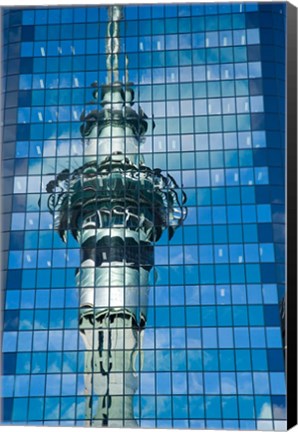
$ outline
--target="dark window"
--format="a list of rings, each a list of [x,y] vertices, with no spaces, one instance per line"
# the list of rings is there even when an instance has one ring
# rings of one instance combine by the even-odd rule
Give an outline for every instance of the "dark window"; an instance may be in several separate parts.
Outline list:
[[[11,232],[10,239],[10,248],[14,250],[23,250],[24,246],[24,232],[22,231],[13,231],[15,232]]]
[[[280,349],[269,349],[268,352],[268,362],[269,370],[273,372],[273,371],[277,372],[278,371],[283,371],[284,369],[284,358],[283,351]]]
[[[255,95],[262,94],[263,90],[263,83],[262,79],[250,79],[249,82],[249,86],[250,94],[251,96]]]
[[[3,420],[9,422],[12,420],[12,414],[13,402],[13,398],[3,398]]]
[[[13,211],[24,211],[26,208],[26,195],[22,194],[15,194],[13,197]]]
[[[281,322],[279,310],[279,306],[277,305],[264,305],[264,319],[265,325],[269,327],[272,326],[280,326]]]
[[[24,124],[26,125],[20,124],[17,127],[17,140],[19,140],[19,141],[23,139],[25,140],[29,140],[30,138],[30,124]]]
[[[10,375],[15,374],[16,366],[16,354],[14,353],[3,353],[3,374],[6,375]]]
[[[35,26],[31,25],[27,25],[27,26],[22,27],[22,36],[21,34],[22,41],[32,41],[34,40],[35,32]]]
[[[15,310],[8,310],[10,311],[5,311],[4,316],[4,331],[11,331],[18,330],[19,322],[19,311]]]
[[[12,26],[20,25],[22,22],[22,12],[20,11],[12,11],[14,12],[10,12],[10,14],[9,25]]]
[[[19,92],[19,94],[18,103],[20,107],[27,107],[31,106],[32,93],[31,90],[23,90]],[[21,137],[20,140],[22,139]]]
[[[33,58],[29,57],[25,58],[21,58],[20,65],[20,71],[22,74],[26,74],[34,72],[33,71]]]
[[[22,275],[22,271],[20,270],[9,270],[7,273],[7,286],[6,284],[7,289],[19,289],[21,286]]]
[[[276,281],[276,272],[275,265],[273,264],[262,263],[261,265],[260,263],[261,273],[261,279],[263,283],[275,283]]]

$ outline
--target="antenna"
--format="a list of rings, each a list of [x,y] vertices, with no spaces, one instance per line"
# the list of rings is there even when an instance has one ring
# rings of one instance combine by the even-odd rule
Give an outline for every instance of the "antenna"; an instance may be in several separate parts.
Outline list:
[[[112,5],[108,7],[108,13],[109,21],[107,27],[106,50],[107,84],[112,84],[113,81],[118,83],[119,79],[119,60],[118,55],[120,51],[119,26],[119,22],[123,17],[123,6]]]
[[[127,55],[125,55],[125,83],[126,85],[129,81],[129,71],[128,67],[129,63],[129,59]]]

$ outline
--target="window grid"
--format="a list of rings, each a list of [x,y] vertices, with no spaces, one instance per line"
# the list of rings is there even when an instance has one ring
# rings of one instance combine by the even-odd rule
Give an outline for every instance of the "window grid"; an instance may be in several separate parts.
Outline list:
[[[260,411],[261,400],[253,378],[249,380],[252,390],[249,396],[240,392],[224,401],[231,404],[231,413],[237,412],[237,418],[226,417],[222,398],[208,393],[206,383],[220,378],[224,364],[220,353],[230,350],[234,353],[247,351],[252,373],[266,382],[268,404],[274,409],[273,399],[284,394],[277,374],[283,371],[283,365],[275,372],[254,365],[264,349],[268,368],[271,350],[282,352],[282,344],[274,345],[273,337],[279,330],[277,311],[282,294],[277,265],[284,262],[284,254],[277,255],[276,246],[283,243],[269,234],[273,215],[272,198],[282,183],[282,173],[275,169],[281,165],[279,129],[283,130],[283,98],[279,102],[277,82],[284,59],[280,54],[270,75],[275,84],[278,107],[271,117],[266,104],[273,97],[265,88],[268,72],[262,60],[262,44],[259,58],[251,61],[248,56],[260,43],[263,30],[260,24],[250,25],[250,15],[258,13],[259,4],[241,5],[204,5],[147,7],[154,19],[145,19],[141,8],[125,7],[125,46],[130,59],[129,71],[135,82],[139,102],[154,114],[156,129],[146,137],[145,158],[174,177],[183,187],[189,199],[188,218],[169,244],[165,238],[155,247],[158,280],[152,282],[147,332],[157,343],[161,329],[168,337],[170,394],[162,394],[170,404],[168,417],[158,417],[159,400],[155,393],[136,396],[142,426],[190,427],[196,422],[203,427],[224,427],[229,420],[234,427],[257,427],[259,419],[250,415],[253,406],[255,414]],[[20,69],[13,71],[11,58],[7,63],[4,145],[5,183],[4,198],[12,203],[3,209],[8,221],[4,226],[7,233],[8,277],[6,297],[7,332],[4,326],[4,354],[16,354],[20,362],[18,375],[8,374],[14,385],[8,385],[7,397],[14,396],[13,415],[7,422],[47,423],[82,424],[84,415],[78,406],[65,417],[63,409],[76,399],[82,401],[82,368],[76,378],[76,384],[71,395],[63,393],[68,375],[78,373],[76,369],[56,373],[59,390],[50,396],[45,383],[46,400],[39,418],[32,418],[35,401],[43,399],[44,393],[32,395],[35,372],[22,373],[21,359],[37,353],[37,338],[44,344],[42,353],[48,353],[44,365],[51,367],[51,341],[60,338],[58,354],[72,352],[81,358],[84,350],[77,331],[75,349],[66,348],[68,331],[77,329],[74,323],[69,327],[66,313],[74,314],[78,306],[72,287],[74,270],[78,262],[78,246],[70,239],[66,247],[56,238],[48,213],[44,188],[50,176],[66,167],[72,169],[82,164],[79,129],[79,114],[90,97],[90,83],[96,79],[101,83],[105,75],[104,55],[98,54],[96,40],[102,51],[107,17],[103,8],[71,8],[8,11],[7,43],[13,60],[19,47]],[[191,373],[187,366],[194,351],[208,351],[214,351],[218,369],[212,372],[202,369],[203,393],[191,393]],[[177,371],[174,353],[184,351],[173,344],[180,330],[184,335],[186,366]],[[191,342],[191,329],[212,330],[214,346],[204,347],[204,336]],[[213,406],[215,418],[210,418],[205,404],[202,417],[197,419],[193,412],[199,397]],[[218,303],[215,290],[231,290],[236,298],[222,304]],[[158,371],[157,355],[163,349],[154,343],[143,350],[154,359],[154,371]],[[221,330],[236,329],[231,332],[231,348],[221,348]],[[187,400],[173,390],[177,378],[185,381]],[[247,348],[237,346],[237,336],[246,327],[250,329],[247,333]],[[182,289],[182,304],[173,304],[171,289],[177,291],[180,285]],[[25,351],[20,350],[21,334],[34,335]],[[44,40],[49,50],[56,50],[57,31],[64,49],[57,51],[40,51]],[[204,300],[198,286],[212,288],[212,298]],[[51,414],[52,404],[61,397],[61,413]],[[267,327],[257,340],[262,346],[253,347],[253,333]],[[151,373],[156,390],[158,377],[146,365],[140,375]],[[64,46],[73,40],[75,49],[65,56]],[[241,311],[248,315],[246,325],[237,324]],[[270,160],[267,150],[279,147],[280,153]],[[152,402],[155,408],[148,418],[141,415]],[[186,256],[189,247],[198,259],[197,265]],[[61,270],[68,279],[67,285],[57,283]],[[221,325],[220,316],[229,313],[228,325]],[[274,232],[284,229],[281,220],[275,221]],[[48,316],[43,327],[38,328],[42,312]],[[93,33],[97,22],[93,13],[101,20],[98,34]],[[167,300],[156,293],[167,288]],[[24,383],[24,400],[18,388],[20,382]],[[176,114],[169,110],[174,102],[178,108]],[[270,129],[268,120],[272,118],[278,120]],[[16,152],[7,149],[16,140]],[[272,6],[272,19],[280,13]],[[55,376],[55,371],[47,370],[46,377]],[[175,264],[175,252],[183,254]],[[177,47],[172,49],[170,42],[177,39]],[[276,32],[283,29],[276,19]],[[34,317],[34,326],[25,323]],[[160,77],[152,65],[159,66]],[[42,210],[37,206],[41,194]],[[27,410],[29,418],[20,418]],[[272,40],[265,48],[273,49]],[[183,146],[185,142],[191,147],[186,151]],[[78,156],[69,155],[70,148]],[[21,23],[28,28],[23,33]],[[175,317],[169,307],[178,312]],[[201,343],[200,349],[191,343]],[[81,29],[78,39],[75,30]],[[190,299],[190,288],[195,299]],[[64,292],[59,301],[58,292]]]

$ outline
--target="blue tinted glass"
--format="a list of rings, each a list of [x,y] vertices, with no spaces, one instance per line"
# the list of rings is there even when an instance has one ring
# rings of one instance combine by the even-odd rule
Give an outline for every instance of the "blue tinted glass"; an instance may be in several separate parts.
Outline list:
[[[93,254],[83,270],[102,286],[101,272],[109,265],[97,265],[93,273],[93,259],[100,260],[99,248],[102,233],[97,230],[95,243],[83,251],[72,233],[85,216],[83,203],[77,203],[77,214],[65,213],[64,224],[69,228],[65,243],[58,233],[59,211],[49,212],[49,183],[66,168],[73,172],[98,154],[97,165],[112,153],[108,142],[112,127],[117,123],[117,135],[130,121],[128,115],[147,115],[148,130],[134,146],[135,125],[125,129],[126,158],[132,158],[132,166],[139,170],[139,150],[144,154],[143,172],[154,169],[154,190],[146,173],[140,182],[141,188],[131,189],[126,175],[125,205],[138,214],[149,199],[144,215],[147,233],[138,225],[138,233],[113,226],[115,231],[146,242],[154,248],[154,268],[143,267],[139,274],[143,282],[149,277],[149,304],[143,343],[143,359],[134,359],[140,387],[133,403],[134,414],[141,427],[215,429],[286,429],[283,337],[280,305],[284,295],[285,229],[284,151],[285,9],[279,5],[217,3],[211,4],[126,5],[120,22],[108,23],[110,12],[103,6],[44,7],[4,11],[4,57],[8,59],[4,88],[5,95],[4,162],[4,275],[6,288],[4,299],[3,364],[4,421],[21,424],[68,425],[85,424],[84,368],[91,362],[79,330],[80,284],[87,282],[80,267],[85,255]],[[110,127],[92,130],[91,135],[82,139],[82,120],[85,114],[98,123],[108,104],[109,59],[105,48],[121,52],[111,58],[112,68],[119,66],[119,83],[133,81],[135,103],[123,108],[117,105],[118,115],[107,121]],[[187,215],[180,227],[170,215],[172,182],[177,184],[177,197],[187,196]],[[93,203],[93,188],[89,211],[95,211],[104,198],[101,191]],[[137,278],[140,263],[146,254],[136,264],[126,263],[127,270]],[[96,415],[98,388],[95,378],[92,416]],[[127,293],[135,290],[119,276],[119,284]],[[122,219],[121,200],[118,195],[115,219]],[[158,196],[160,169],[164,178],[163,192]],[[125,294],[125,317],[133,314]],[[165,231],[157,241],[166,222],[178,229]],[[108,192],[111,203],[121,187]],[[123,253],[139,256],[139,251],[125,248]],[[121,274],[121,266],[116,265],[111,275]],[[105,333],[100,331],[94,340],[105,340]],[[60,197],[60,185],[56,185],[54,200]],[[111,250],[109,245],[102,255],[107,258]],[[114,36],[109,48],[108,31]],[[93,181],[89,174],[80,181]],[[97,323],[100,328],[106,321],[98,319]],[[118,87],[113,86],[113,99]],[[119,48],[116,36],[119,27]]]
[[[265,350],[257,349],[259,350],[252,350],[252,359],[253,369],[259,371],[266,371],[268,368],[267,359],[267,355]]]

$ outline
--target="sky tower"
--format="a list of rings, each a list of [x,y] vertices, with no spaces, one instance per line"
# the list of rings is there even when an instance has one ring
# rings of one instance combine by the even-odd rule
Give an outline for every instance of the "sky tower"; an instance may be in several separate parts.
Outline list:
[[[84,164],[74,171],[64,170],[47,185],[49,211],[54,215],[55,227],[65,242],[68,230],[81,246],[81,263],[75,276],[80,298],[80,332],[86,347],[84,368],[86,395],[86,424],[94,426],[123,427],[138,427],[133,412],[133,397],[138,387],[138,371],[141,367],[141,353],[143,332],[145,327],[149,288],[149,273],[154,264],[154,244],[167,228],[170,239],[186,216],[185,196],[171,176],[162,174],[160,169],[147,167],[140,153],[140,144],[148,128],[147,117],[140,107],[134,111],[134,91],[128,77],[128,61],[126,57],[126,70],[124,84],[119,79],[119,68],[118,64],[120,48],[119,31],[119,22],[122,18],[122,6],[108,6],[109,21],[107,27],[106,52],[107,82],[99,87],[93,82],[93,103],[102,107],[81,115],[82,124],[80,129],[84,148]],[[98,403],[93,401],[98,397]]]

